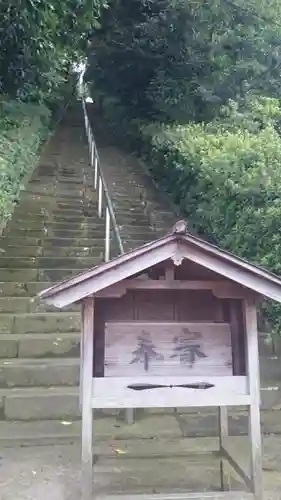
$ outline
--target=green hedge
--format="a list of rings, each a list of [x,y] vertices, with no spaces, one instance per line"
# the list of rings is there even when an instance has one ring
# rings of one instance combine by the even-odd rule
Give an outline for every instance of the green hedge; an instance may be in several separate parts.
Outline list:
[[[18,197],[20,190],[25,179],[32,171],[36,162],[39,149],[41,143],[47,137],[50,118],[50,113],[47,107],[43,105],[34,105],[6,99],[2,97],[0,101],[0,228],[1,230],[11,215],[15,201]]]
[[[25,102],[18,100],[12,100],[4,95],[0,95],[0,233],[13,212],[14,203],[18,197],[21,189],[23,188],[37,161],[40,147],[43,141],[46,140],[51,130],[56,126],[69,102],[74,99],[76,84],[76,74],[69,74],[62,82],[51,95],[45,96],[44,104]]]
[[[203,124],[190,123],[185,126],[169,126],[157,123],[148,125],[140,122],[136,119],[128,120],[126,112],[119,107],[114,110],[110,105],[110,101],[104,100],[104,111],[113,124],[118,123],[116,130],[126,132],[132,147],[144,157],[152,175],[162,189],[169,193],[171,199],[196,232],[212,242],[276,273],[281,275],[281,141],[279,133],[281,110],[277,100],[263,98],[253,98],[243,108],[232,102],[213,123]],[[281,333],[281,307],[265,304],[266,319]]]
[[[163,127],[157,130],[153,127],[143,128],[143,141],[146,146],[145,150],[152,173],[158,182],[170,195],[174,203],[191,223],[197,232],[211,241],[276,273],[281,275],[281,192],[280,188],[281,170],[281,138],[272,123],[252,133],[247,128],[228,130],[219,124],[205,125],[191,124],[184,127]],[[281,311],[280,307],[265,304],[266,317],[279,333],[281,330]]]

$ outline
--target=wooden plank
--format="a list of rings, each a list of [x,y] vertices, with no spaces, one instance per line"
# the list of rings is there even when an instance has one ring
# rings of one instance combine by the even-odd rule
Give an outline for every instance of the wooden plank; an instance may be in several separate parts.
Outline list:
[[[139,321],[129,322],[111,322],[105,324],[105,366],[104,377],[131,376],[167,376],[172,374],[173,376],[192,375],[204,376],[209,375],[219,375],[224,376],[232,374],[232,355],[230,325],[226,323],[152,322]]]
[[[80,348],[80,369],[79,390],[79,406],[82,413],[83,397],[83,362],[84,354],[83,350],[84,338],[84,303],[82,303],[81,306],[81,327]]]
[[[248,293],[243,288],[236,284],[226,280],[215,281],[213,280],[172,280],[173,270],[169,269],[167,276],[171,276],[169,278],[156,280],[152,279],[140,280],[142,279],[127,279],[98,292],[95,296],[100,297],[115,296],[117,297],[123,295],[128,290],[205,290],[214,290],[215,295],[224,297],[233,296],[244,297]]]
[[[212,293],[218,298],[225,298],[242,299],[248,297],[252,297],[254,294],[254,292],[244,287],[244,288],[230,281],[229,282],[219,283],[214,285],[212,289]]]
[[[191,290],[187,291],[169,292],[174,294],[175,313],[175,317],[172,319],[181,322],[216,323],[225,322],[224,317],[219,322],[218,313],[220,306],[220,300],[213,296],[210,290]]]
[[[115,284],[97,292],[95,295],[96,298],[105,298],[118,297],[122,297],[127,291],[127,287],[126,280],[122,280],[124,281]]]
[[[247,405],[250,403],[250,399],[246,377],[206,377],[206,378],[191,376],[193,377],[152,377],[148,379],[140,376],[123,378],[107,377],[93,379],[92,406],[95,408],[131,408],[184,407],[224,406]],[[138,391],[127,387],[134,384],[142,384],[144,381],[154,385],[167,385],[169,386]],[[207,389],[193,389],[182,387],[174,387],[176,385],[207,382],[215,386]]]
[[[241,343],[241,327],[239,324],[239,318],[238,313],[239,315],[238,305],[236,300],[230,300],[229,303],[230,326],[231,330],[232,344],[233,369],[233,373],[236,375],[241,375],[240,366],[240,353],[242,348]],[[245,339],[244,342],[245,346]]]
[[[95,500],[157,500],[219,500],[255,500],[253,494],[248,492],[240,491],[236,490],[231,492],[212,492],[180,493],[172,494],[174,493],[160,494],[148,494],[118,495],[98,495]]]
[[[251,441],[251,467],[252,489],[255,496],[255,500],[262,500],[263,496],[262,453],[260,415],[260,386],[258,340],[256,307],[254,301],[249,300],[245,300],[244,304],[245,308],[245,322],[247,341],[247,365],[251,402],[249,410],[249,433]]]
[[[175,280],[175,266],[170,262],[169,262],[166,267],[165,272],[165,279],[166,281],[171,283],[172,282]]]
[[[83,380],[82,385],[83,389],[82,420],[82,500],[90,500],[92,491],[92,476],[93,472],[92,445],[92,419],[93,415],[91,402],[92,396],[92,381],[93,353],[94,321],[94,302],[93,298],[88,298],[84,300],[84,308],[83,315],[84,319],[83,332],[83,347],[82,351],[83,355],[82,369],[83,373]]]
[[[134,320],[149,322],[161,321],[161,323],[175,321],[175,292],[168,290],[163,290],[160,292],[156,292],[152,290],[138,290],[136,291],[130,292],[125,296],[133,295],[134,299],[134,303],[135,315]]]
[[[228,425],[228,407],[219,407],[219,441],[220,453],[222,454],[227,439],[229,434]],[[231,489],[231,480],[230,476],[229,465],[223,456],[220,461],[220,469],[221,483],[221,487],[223,491],[227,491]]]

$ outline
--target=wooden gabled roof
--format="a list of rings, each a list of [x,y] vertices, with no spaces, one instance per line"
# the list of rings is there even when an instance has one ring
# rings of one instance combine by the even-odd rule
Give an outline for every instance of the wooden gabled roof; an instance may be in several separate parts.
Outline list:
[[[46,300],[50,304],[60,307],[64,307],[96,293],[110,286],[145,270],[168,259],[172,259],[176,263],[183,259],[187,259],[251,290],[268,298],[281,302],[281,278],[266,270],[215,246],[197,237],[183,231],[180,225],[181,229],[157,240],[149,243],[115,258],[110,261],[96,266],[75,276],[61,282],[39,293],[39,297]]]

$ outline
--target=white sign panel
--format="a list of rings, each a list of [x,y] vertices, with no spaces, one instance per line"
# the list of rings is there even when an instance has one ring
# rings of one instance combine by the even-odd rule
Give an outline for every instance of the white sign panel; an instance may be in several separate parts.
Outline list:
[[[225,323],[214,323],[140,322],[108,322],[105,326],[105,364],[104,373],[105,377],[167,376],[202,375],[225,376],[233,374],[232,365],[232,356],[230,326]]]

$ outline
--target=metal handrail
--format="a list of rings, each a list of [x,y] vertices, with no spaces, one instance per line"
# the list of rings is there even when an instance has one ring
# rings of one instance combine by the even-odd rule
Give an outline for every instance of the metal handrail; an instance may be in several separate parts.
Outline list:
[[[116,219],[113,207],[103,173],[102,171],[100,159],[97,147],[88,115],[86,103],[84,96],[82,96],[82,103],[86,134],[88,142],[90,159],[90,164],[94,171],[94,188],[97,192],[98,200],[98,215],[101,219],[103,215],[103,211],[105,211],[105,244],[104,257],[105,261],[109,261],[111,257],[111,240],[110,236],[112,227],[118,245],[119,253],[124,255],[124,249]]]
[[[88,142],[91,167],[94,168],[94,188],[98,194],[98,216],[101,218],[103,214],[103,198],[105,201],[105,250],[104,257],[106,261],[110,260],[110,245],[111,241],[110,237],[111,225],[115,235],[119,249],[119,254],[125,254],[124,249],[119,230],[116,220],[114,210],[102,170],[100,159],[97,147],[88,115],[85,97],[87,93],[87,87],[84,82],[83,79],[85,68],[80,75],[78,83],[78,94],[82,100],[82,104],[85,124],[85,129]],[[125,410],[125,419],[128,424],[132,424],[135,420],[135,409],[130,408]]]

